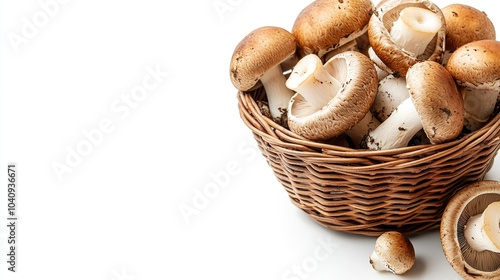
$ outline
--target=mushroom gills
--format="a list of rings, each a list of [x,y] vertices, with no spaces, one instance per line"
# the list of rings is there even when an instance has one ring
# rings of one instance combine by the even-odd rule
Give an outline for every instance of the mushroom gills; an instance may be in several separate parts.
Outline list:
[[[480,252],[486,250],[498,253],[500,253],[500,201],[490,203],[482,214],[475,215],[468,220],[464,228],[464,235],[470,247],[475,250]]]
[[[309,54],[299,60],[286,82],[287,88],[293,90],[304,97],[304,98],[309,104],[313,111],[320,109],[326,105],[337,93],[341,87],[341,83],[326,71],[321,60],[317,55]]]

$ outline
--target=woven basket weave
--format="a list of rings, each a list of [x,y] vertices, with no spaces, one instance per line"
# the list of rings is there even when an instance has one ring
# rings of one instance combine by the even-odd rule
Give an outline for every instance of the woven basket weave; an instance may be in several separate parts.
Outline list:
[[[412,234],[438,228],[442,213],[450,197],[457,191],[469,183],[483,179],[487,171],[491,168],[495,156],[500,146],[500,114],[496,114],[482,129],[449,143],[432,145],[422,145],[383,151],[373,151],[354,149],[311,141],[303,138],[275,123],[261,113],[257,101],[265,100],[265,92],[260,89],[252,92],[238,92],[238,104],[241,118],[252,131],[261,151],[278,180],[286,190],[293,204],[303,210],[313,219],[325,227],[335,230],[370,236],[377,236],[388,230],[395,230],[408,234]]]

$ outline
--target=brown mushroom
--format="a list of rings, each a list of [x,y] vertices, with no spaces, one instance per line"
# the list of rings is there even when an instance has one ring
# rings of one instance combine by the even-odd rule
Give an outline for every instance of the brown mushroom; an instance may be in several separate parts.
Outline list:
[[[493,40],[481,40],[466,44],[456,50],[450,57],[445,67],[455,79],[461,90],[463,96],[466,115],[465,127],[472,131],[476,130],[483,126],[489,119],[494,111],[497,100],[500,90],[500,42]]]
[[[362,120],[368,112],[375,98],[378,82],[375,69],[369,58],[357,51],[348,51],[339,54],[330,59],[324,66],[326,72],[330,78],[319,78],[320,74],[310,78],[310,73],[315,71],[318,63],[308,63],[303,66],[295,67],[287,81],[289,87],[297,91],[290,101],[288,109],[288,124],[290,129],[303,137],[313,140],[324,140],[338,136],[350,129]],[[326,93],[322,89],[327,88]],[[316,56],[312,54],[308,57]]]
[[[366,138],[365,143],[368,148],[372,150],[381,150],[405,147],[413,136],[423,128],[430,141],[433,144],[446,142],[456,138],[460,133],[463,127],[464,119],[463,100],[459,93],[455,83],[452,77],[443,66],[436,62],[430,61],[424,61],[413,65],[408,71],[406,75],[406,82],[410,97],[402,102],[387,119],[380,124],[377,128],[369,133]]]
[[[292,34],[288,31],[282,28],[273,26],[264,26],[256,29],[247,35],[236,47],[233,54],[230,65],[230,77],[233,84],[238,90],[245,91],[253,89],[260,80],[266,91],[271,117],[278,123],[286,122],[286,111],[288,104],[294,93],[285,86],[286,79],[281,68],[281,64],[294,57],[296,50],[296,43]]]
[[[340,47],[354,40],[366,32],[368,22],[373,11],[373,3],[369,0],[352,0],[348,1],[342,0],[316,0],[307,6],[300,12],[295,21],[292,28],[292,33],[295,37],[297,41],[299,55],[302,57],[308,54],[316,54],[321,58],[330,51]]]
[[[500,182],[489,180],[484,180],[471,183],[460,190],[450,199],[446,206],[442,216],[440,230],[440,237],[444,254],[446,258],[456,272],[466,279],[500,279],[500,227],[499,229],[500,215],[499,207],[500,199]]]
[[[446,24],[441,11],[435,4],[427,0],[388,0],[378,5],[370,20],[368,27],[368,32],[370,43],[374,53],[383,64],[378,66],[382,69],[401,76],[404,76],[409,67],[420,61],[427,60],[441,62],[444,51]],[[376,62],[378,59],[372,59]]]
[[[370,256],[370,262],[373,268],[378,271],[389,271],[395,274],[403,274],[411,269],[415,262],[415,253],[414,248],[410,240],[402,233],[395,231],[390,231],[384,233],[377,238],[374,250]]]
[[[446,45],[445,55],[443,61],[443,65],[445,65],[448,58],[455,50],[464,45],[471,42],[481,40],[496,40],[496,34],[494,26],[487,14],[473,7],[463,4],[455,3],[457,4],[451,4],[441,9],[445,19],[446,25]]]

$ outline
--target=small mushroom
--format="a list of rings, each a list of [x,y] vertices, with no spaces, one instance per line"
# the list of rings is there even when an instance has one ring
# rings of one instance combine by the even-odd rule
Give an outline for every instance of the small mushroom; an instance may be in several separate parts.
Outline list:
[[[425,0],[388,0],[378,5],[370,20],[368,27],[368,33],[371,47],[376,55],[384,65],[377,65],[383,70],[390,68],[391,72],[401,76],[405,75],[408,68],[419,61],[426,60],[441,62],[445,46],[445,28],[446,24],[441,10],[432,2]]]
[[[444,210],[441,221],[440,232],[440,237],[444,255],[454,270],[465,279],[500,279],[500,182],[491,180],[483,180],[468,184],[451,197]]]
[[[451,4],[441,9],[445,19],[446,25],[446,48],[442,64],[445,65],[449,57],[455,50],[464,45],[471,42],[481,40],[496,40],[496,34],[494,26],[487,14],[473,7],[463,4],[454,3],[456,4]]]
[[[472,131],[479,129],[488,121],[494,111],[497,100],[500,90],[500,42],[493,40],[481,40],[466,44],[456,50],[450,57],[445,67],[455,79],[457,83],[462,89],[461,91],[463,96],[466,115],[465,127]]]
[[[292,33],[295,37],[297,41],[299,55],[302,57],[308,54],[316,54],[321,58],[330,51],[340,47],[354,40],[365,33],[367,28],[368,23],[373,11],[373,3],[369,0],[352,0],[348,1],[342,0],[316,0],[304,8],[296,18],[292,28]]]
[[[281,67],[281,63],[285,63],[289,60],[294,57],[296,50],[296,43],[295,39],[291,33],[283,28],[272,26],[264,26],[256,29],[247,35],[236,47],[233,54],[230,65],[230,77],[233,84],[238,90],[247,91],[255,88],[260,80],[266,91],[270,113],[274,121],[280,124],[286,123],[286,111],[288,103],[293,95],[293,91],[289,90],[285,85],[286,80]]]
[[[370,256],[370,262],[373,268],[378,271],[389,271],[395,274],[403,274],[411,269],[415,262],[415,253],[414,248],[410,240],[402,233],[394,231],[390,231],[384,233],[377,238],[374,250]]]
[[[464,119],[463,100],[459,93],[455,83],[453,79],[443,66],[436,62],[430,61],[424,61],[413,65],[408,71],[406,75],[407,87],[411,97],[403,101],[388,118],[384,121],[374,130],[368,133],[364,141],[366,146],[371,150],[383,150],[403,147],[407,146],[409,141],[419,130],[423,129],[432,144],[441,143],[449,141],[456,138],[462,130]]]
[[[321,66],[321,62],[317,56],[312,54],[302,58],[292,72],[286,83],[288,87],[296,91],[289,104],[288,111],[288,124],[290,129],[303,137],[313,140],[324,140],[338,136],[349,130],[363,119],[369,111],[375,97],[378,82],[375,69],[369,58],[357,51],[346,51],[333,57],[323,65],[324,71]]]

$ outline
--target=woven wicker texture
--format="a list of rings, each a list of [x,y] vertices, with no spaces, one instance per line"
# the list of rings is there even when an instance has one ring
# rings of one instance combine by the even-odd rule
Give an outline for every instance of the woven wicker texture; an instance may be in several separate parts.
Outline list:
[[[372,151],[355,149],[309,141],[280,126],[261,114],[257,101],[265,100],[265,91],[257,90],[249,93],[238,92],[238,104],[241,118],[252,131],[261,151],[278,180],[284,187],[293,203],[320,224],[334,230],[372,236],[377,236],[388,230],[395,230],[408,234],[412,234],[438,228],[442,214],[447,202],[454,193],[469,183],[483,179],[487,171],[491,168],[495,156],[500,146],[500,114],[496,115],[485,127],[450,143],[431,145],[422,145],[384,151]]]

